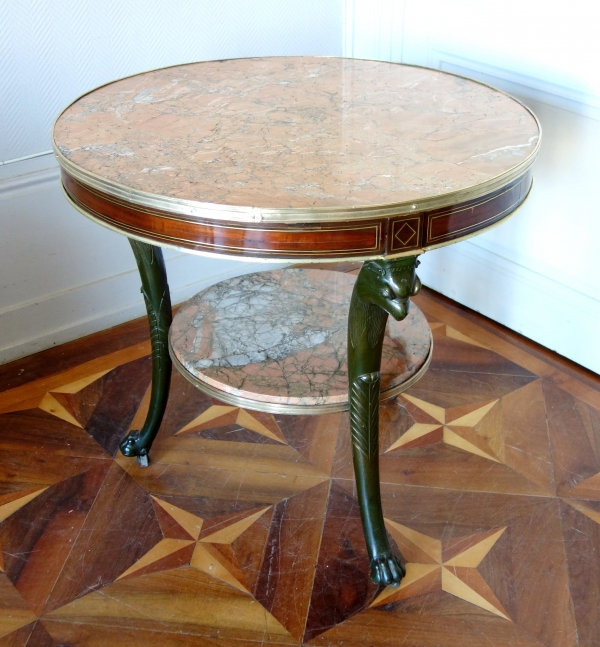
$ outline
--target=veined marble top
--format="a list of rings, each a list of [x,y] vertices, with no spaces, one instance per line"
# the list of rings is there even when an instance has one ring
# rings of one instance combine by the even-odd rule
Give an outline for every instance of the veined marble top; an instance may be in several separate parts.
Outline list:
[[[245,275],[221,282],[204,290],[182,305],[175,316],[169,333],[171,349],[178,363],[202,385],[207,385],[220,393],[277,407],[284,412],[287,407],[307,407],[324,406],[339,410],[347,408],[348,396],[347,360],[347,313],[356,276],[333,271],[300,269],[284,269]],[[420,374],[430,356],[431,338],[429,325],[419,308],[411,302],[408,316],[401,322],[388,318],[382,354],[381,371],[382,398],[391,397],[409,386],[408,380]]]
[[[63,112],[54,126],[54,149],[81,170],[112,183],[150,194],[200,203],[269,209],[304,209],[359,207],[408,202],[469,189],[507,173],[535,155],[540,134],[537,122],[527,109],[507,95],[476,82],[431,69],[355,59],[305,57],[276,57],[202,62],[156,70],[111,83],[82,96]]]

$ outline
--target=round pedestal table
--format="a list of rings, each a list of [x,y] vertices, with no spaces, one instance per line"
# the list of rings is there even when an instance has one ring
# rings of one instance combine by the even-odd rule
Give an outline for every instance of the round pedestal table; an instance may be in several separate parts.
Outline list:
[[[200,388],[223,400],[259,410],[318,411],[349,406],[356,484],[373,580],[383,584],[399,584],[405,569],[390,550],[381,511],[378,458],[379,399],[399,392],[423,373],[431,356],[431,340],[422,316],[409,300],[421,287],[415,272],[420,254],[483,232],[514,212],[524,202],[532,187],[532,166],[540,145],[540,127],[534,115],[518,101],[484,84],[432,69],[357,59],[305,57],[275,57],[209,61],[155,70],[109,83],[80,97],[63,111],[53,126],[53,146],[62,170],[62,184],[68,201],[89,219],[129,237],[139,269],[150,323],[153,360],[151,404],[145,425],[122,440],[121,451],[146,463],[167,402],[172,356],[177,367]],[[169,334],[172,316],[162,245],[197,254],[275,262],[364,261],[357,278],[313,270],[280,270],[214,285],[183,306]],[[246,317],[246,326],[233,326],[232,310],[222,306],[226,299]]]

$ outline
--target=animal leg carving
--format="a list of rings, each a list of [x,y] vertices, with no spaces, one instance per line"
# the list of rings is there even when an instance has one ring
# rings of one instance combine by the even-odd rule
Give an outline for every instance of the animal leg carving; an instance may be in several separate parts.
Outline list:
[[[152,381],[150,406],[145,422],[140,430],[131,431],[120,444],[121,452],[126,456],[137,456],[139,464],[144,467],[148,466],[150,449],[162,421],[168,398],[172,365],[168,351],[168,333],[172,318],[170,295],[163,256],[161,248],[132,239],[129,239],[138,267],[142,283],[141,290],[144,296],[147,311],[150,330],[152,354]]]
[[[417,294],[421,285],[415,273],[418,262],[415,256],[398,259],[365,262],[358,276],[351,299],[348,328],[348,367],[350,423],[353,451],[353,461],[363,528],[370,561],[371,578],[375,583],[398,585],[405,573],[405,569],[398,559],[391,553],[383,518],[380,492],[378,438],[379,432],[380,370],[383,343],[388,314],[399,320],[404,319],[408,313],[410,296]]]

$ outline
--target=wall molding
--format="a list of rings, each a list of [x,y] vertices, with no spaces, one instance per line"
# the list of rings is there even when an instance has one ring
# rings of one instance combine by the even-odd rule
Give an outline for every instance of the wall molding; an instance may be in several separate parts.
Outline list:
[[[140,278],[136,269],[45,296],[41,299],[28,301],[10,306],[0,312],[0,365],[40,351],[120,324],[145,315],[146,311],[140,291]],[[203,278],[196,278],[189,282],[185,279],[198,275],[197,257],[187,254],[180,254],[165,260],[171,288],[171,297],[174,304],[181,303],[208,286],[231,277],[260,270],[261,266],[250,262],[236,263],[229,270]],[[19,331],[19,337],[15,338],[14,331]],[[282,265],[272,265],[274,269]]]
[[[600,120],[600,95],[579,90],[573,87],[530,75],[523,74],[514,69],[487,63],[437,47],[429,39],[428,30],[420,34],[419,63],[435,68],[460,74],[480,80],[512,94],[536,100],[596,120]],[[423,25],[414,22],[414,8],[407,12],[407,0],[379,0],[367,3],[363,0],[343,0],[343,56],[375,58],[405,62],[404,53],[405,28],[409,29],[405,37],[412,39],[415,28],[422,29]],[[422,20],[424,16],[418,16],[418,20]]]
[[[44,151],[24,156],[3,161],[0,161],[0,167],[8,165],[41,157],[42,157],[54,154],[52,150],[47,150],[49,151]]]
[[[22,254],[3,266],[0,258],[0,365],[40,351],[117,325],[144,315],[146,311],[140,291],[140,279],[128,246],[111,242],[121,237],[112,233],[100,235],[101,229],[96,224],[88,228],[79,226],[82,217],[70,208],[60,192],[60,170],[54,156],[50,154],[22,160],[0,167],[0,208],[7,219],[8,231],[42,226],[49,237],[37,243],[38,254],[31,254],[28,247],[23,247]],[[165,257],[173,303],[183,302],[204,288],[233,276],[264,269],[264,264],[246,261],[210,260],[205,257],[166,250]],[[75,223],[81,243],[91,254],[107,259],[100,278],[78,276],[75,267],[72,274],[61,273],[61,263],[51,262],[51,270],[46,266],[49,256],[64,257],[67,265],[72,242],[72,228]],[[56,273],[54,289],[42,294],[35,287],[40,273]],[[2,291],[3,284],[10,284],[16,277],[24,286],[23,296],[16,300]],[[285,266],[281,264],[268,264],[269,269]],[[44,246],[40,255],[40,243]],[[34,289],[26,289],[28,283]]]
[[[4,179],[0,179],[0,200],[20,196],[40,189],[49,184],[57,182],[60,176],[60,170],[58,165],[52,165],[47,161],[47,168],[40,169],[23,174],[9,177]]]
[[[430,64],[438,69],[471,77],[497,87],[506,92],[539,101],[596,120],[600,120],[600,97],[589,93],[582,92],[570,87],[520,73],[508,68],[500,67],[453,54],[449,52],[433,48],[430,51]]]
[[[594,340],[597,336],[597,323],[600,319],[600,301],[590,296],[487,250],[472,241],[464,241],[459,245],[452,245],[423,255],[419,275],[425,285],[531,339],[595,372],[600,374],[600,345],[582,344],[582,340]]]
[[[484,82],[517,97],[535,108],[546,134],[535,170],[536,190],[511,230],[513,238],[505,234],[506,230],[424,254],[419,274],[426,285],[600,374],[600,348],[596,342],[600,306],[597,273],[594,269],[593,241],[600,228],[592,206],[596,179],[592,170],[597,166],[595,152],[600,141],[600,95],[593,77],[587,82],[582,76],[553,70],[550,65],[531,65],[537,58],[532,56],[522,61],[503,55],[502,42],[506,43],[506,53],[510,55],[510,39],[496,39],[489,47],[483,46],[477,26],[498,11],[507,16],[503,9],[472,2],[439,1],[396,0],[393,13],[389,11],[389,0],[344,0],[344,55],[398,61],[455,73]],[[562,41],[543,31],[537,34],[545,48],[560,47]],[[388,56],[379,43],[394,42],[394,53]],[[561,241],[559,231],[568,226],[568,234]],[[520,72],[520,62],[525,65],[527,73]],[[530,246],[525,247],[522,240],[530,240]]]
[[[353,57],[354,33],[354,0],[343,0],[342,11],[342,57]]]
[[[342,23],[342,56],[351,57],[384,60],[401,60],[402,56],[403,26],[403,20],[405,5],[405,0],[380,0],[375,3],[371,2],[367,5],[359,0],[343,0]]]

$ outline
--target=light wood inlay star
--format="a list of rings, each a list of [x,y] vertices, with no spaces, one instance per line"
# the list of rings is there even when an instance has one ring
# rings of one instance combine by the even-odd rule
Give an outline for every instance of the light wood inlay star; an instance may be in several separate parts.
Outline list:
[[[510,620],[507,612],[488,585],[476,569],[504,532],[506,527],[455,539],[444,543],[386,518],[386,526],[402,553],[408,560],[405,577],[398,588],[388,587],[373,601],[372,607],[385,605],[412,597],[442,590],[505,619]]]
[[[5,504],[0,506],[0,522],[3,521],[46,490],[48,488],[42,488],[33,492],[28,492],[21,497],[13,500]]]
[[[218,525],[218,530],[201,537],[201,530],[204,523],[203,519],[152,495],[153,501],[172,518],[178,528],[189,535],[190,539],[164,537],[134,564],[117,578],[117,580],[181,566],[189,565],[246,593],[250,593],[242,569],[231,552],[218,546],[223,545],[228,546],[247,530],[265,513],[273,506],[269,506],[256,510],[252,510],[239,514]],[[189,552],[184,550],[190,546]]]
[[[78,427],[83,428],[83,426],[77,418],[77,413],[72,405],[70,396],[77,394],[88,386],[108,373],[111,369],[93,373],[69,383],[49,388],[43,395],[24,400],[7,408],[7,410],[14,411],[25,410],[31,408],[38,408],[71,424]]]
[[[148,341],[100,357],[70,369],[25,384],[0,393],[0,414],[25,410],[31,408],[36,408],[47,393],[73,394],[82,390],[87,386],[116,368],[134,360],[147,356],[150,352],[150,342]]]
[[[222,405],[213,405],[177,432],[175,435],[179,435],[230,424],[236,424],[282,444],[287,444],[285,438],[273,416],[269,414],[262,414],[260,420],[255,412],[250,412],[239,407]]]
[[[400,398],[415,406],[435,422],[416,422],[397,440],[387,449],[386,453],[402,447],[407,448],[434,444],[442,442],[495,462],[501,462],[494,452],[474,428],[491,410],[498,401],[498,398],[492,401],[465,406],[446,409],[403,393]]]
[[[600,524],[600,511],[597,510],[579,501],[565,500],[570,506],[598,524]]]

